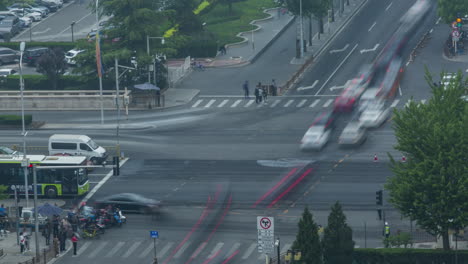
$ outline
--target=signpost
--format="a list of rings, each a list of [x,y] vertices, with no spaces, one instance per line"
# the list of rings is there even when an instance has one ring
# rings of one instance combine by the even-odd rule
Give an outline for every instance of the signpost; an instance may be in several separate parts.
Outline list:
[[[159,236],[159,235],[158,231],[150,231],[150,236],[153,240],[154,246],[154,260],[153,264],[157,264],[158,263],[157,258],[156,244],[156,240]]]
[[[258,216],[257,219],[258,242],[258,252],[260,253],[264,253],[266,257],[266,261],[268,262],[268,254],[272,254],[274,251],[275,242],[274,237],[274,218],[272,217],[262,216]]]
[[[458,30],[454,30],[452,31],[452,35],[453,45],[455,50],[455,54],[457,54],[457,42],[459,41],[460,33]]]

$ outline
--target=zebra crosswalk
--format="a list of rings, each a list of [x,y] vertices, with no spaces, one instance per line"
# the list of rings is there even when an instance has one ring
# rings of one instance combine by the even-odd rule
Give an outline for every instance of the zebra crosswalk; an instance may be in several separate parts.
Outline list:
[[[197,245],[196,241],[187,241],[181,245],[181,242],[157,240],[156,244],[158,249],[157,254],[158,259],[164,259],[170,257],[175,260],[183,260],[184,258],[197,259],[213,259],[217,257],[227,258],[235,255],[238,259],[243,261],[248,260],[260,260],[264,259],[264,254],[257,252],[257,242],[245,242],[243,243],[236,241],[210,243],[204,242],[195,247],[191,247],[192,244]],[[73,256],[85,259],[91,259],[95,260],[101,258],[107,259],[111,258],[128,259],[149,259],[153,257],[154,247],[153,243],[148,243],[148,241],[111,241],[89,240],[80,243],[78,248],[77,255]],[[292,243],[284,243],[281,248],[282,254],[291,248]]]

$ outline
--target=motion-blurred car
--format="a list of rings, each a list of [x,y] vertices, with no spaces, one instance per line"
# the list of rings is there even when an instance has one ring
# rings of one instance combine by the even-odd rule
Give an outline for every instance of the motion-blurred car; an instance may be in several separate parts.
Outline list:
[[[329,129],[325,129],[325,127],[321,126],[311,126],[307,131],[303,137],[301,141],[300,149],[303,151],[312,150],[319,150],[323,149],[323,148],[329,140],[331,132],[331,130]]]
[[[353,122],[348,123],[348,124],[345,128],[340,136],[338,141],[339,145],[344,146],[354,146],[362,144],[365,140],[366,140],[367,136],[366,128],[361,126],[358,122],[353,121]]]
[[[380,126],[389,118],[391,111],[391,109],[379,103],[380,104],[372,105],[368,106],[362,113],[359,119],[360,123],[363,127],[371,128],[375,128]]]
[[[103,198],[96,201],[96,208],[104,208],[109,205],[120,208],[124,213],[158,213],[161,206],[161,201],[156,200],[147,198],[141,195],[132,193],[121,193],[119,194],[111,195]]]
[[[75,60],[77,56],[81,53],[85,51],[86,50],[71,49],[73,50],[69,50],[65,55],[65,60],[68,64],[72,65],[76,65],[76,60]]]
[[[10,75],[17,75],[17,71],[13,69],[0,69],[0,77],[6,77]],[[0,152],[1,154],[1,149]]]
[[[23,153],[12,149],[7,147],[1,146],[0,147],[0,155],[23,155]]]

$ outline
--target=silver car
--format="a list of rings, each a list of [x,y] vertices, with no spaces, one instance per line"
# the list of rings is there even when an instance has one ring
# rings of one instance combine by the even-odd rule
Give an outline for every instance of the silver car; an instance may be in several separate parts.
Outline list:
[[[391,109],[387,107],[387,108],[382,105],[375,105],[377,106],[369,107],[363,111],[359,119],[360,122],[363,127],[371,128],[375,128],[379,127],[389,118],[391,111]]]
[[[323,149],[323,148],[329,140],[331,131],[330,129],[326,129],[324,126],[314,126],[309,128],[303,137],[301,141],[300,149],[303,151],[312,150],[319,150]]]
[[[359,122],[350,122],[345,128],[339,138],[339,144],[343,146],[353,146],[362,144],[366,139],[367,137],[367,132],[365,127],[361,126]]]

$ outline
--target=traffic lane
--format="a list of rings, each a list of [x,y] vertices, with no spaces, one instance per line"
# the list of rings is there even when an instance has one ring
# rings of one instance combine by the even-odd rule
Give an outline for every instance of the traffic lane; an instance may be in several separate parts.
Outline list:
[[[316,93],[320,87],[324,84],[332,73],[349,53],[349,52],[361,39],[365,38],[368,33],[367,30],[361,30],[364,28],[369,28],[372,22],[378,19],[382,12],[385,12],[385,1],[368,1],[366,4],[340,33],[328,48],[324,50],[321,56],[310,69],[310,73],[304,74],[304,79],[299,82],[298,87],[305,87],[309,86],[318,80],[317,76],[323,77],[325,79],[319,81],[315,89],[299,92],[301,94],[308,93],[306,94]],[[338,60],[331,60],[329,59],[332,54],[340,54]]]
[[[51,40],[64,34],[69,35],[71,40],[71,23],[75,20],[74,30],[76,34],[83,30],[91,28],[96,22],[94,14],[88,7],[93,1],[83,1],[82,6],[74,2],[71,2],[57,12],[44,19],[32,27],[32,40]],[[13,39],[14,41],[29,40],[29,30],[25,30],[14,38]]]

